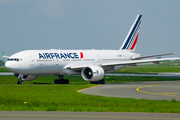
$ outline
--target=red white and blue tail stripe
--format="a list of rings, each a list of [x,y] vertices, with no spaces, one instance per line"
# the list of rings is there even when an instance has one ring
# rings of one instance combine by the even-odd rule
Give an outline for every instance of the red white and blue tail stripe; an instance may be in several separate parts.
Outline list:
[[[139,33],[140,24],[141,24],[142,15],[138,15],[136,19],[131,27],[125,40],[123,44],[120,49],[121,50],[128,50],[134,52],[135,52],[135,49]]]

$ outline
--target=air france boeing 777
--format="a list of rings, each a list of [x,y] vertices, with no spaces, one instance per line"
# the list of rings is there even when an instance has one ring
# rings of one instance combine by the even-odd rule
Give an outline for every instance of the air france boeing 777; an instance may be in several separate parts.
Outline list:
[[[180,59],[180,58],[174,58],[152,59],[148,59],[143,60],[141,59],[146,58],[160,56],[174,54],[174,53],[156,55],[146,56],[141,56],[141,54],[135,53],[136,44],[138,38],[140,25],[141,23],[142,15],[138,15],[130,29],[127,36],[119,50],[58,50],[54,49],[48,50],[29,50],[23,51],[16,53],[9,57],[5,65],[5,66],[9,71],[13,72],[15,76],[19,78],[18,84],[23,84],[23,81],[33,80],[37,79],[39,75],[58,75],[59,79],[54,81],[55,84],[68,84],[69,80],[63,78],[64,75],[81,75],[84,80],[94,83],[104,84],[105,82],[103,79],[105,73],[109,73],[114,72],[130,65],[134,66],[138,63],[142,63],[149,62],[158,63],[159,61]],[[6,57],[8,56],[3,56]]]

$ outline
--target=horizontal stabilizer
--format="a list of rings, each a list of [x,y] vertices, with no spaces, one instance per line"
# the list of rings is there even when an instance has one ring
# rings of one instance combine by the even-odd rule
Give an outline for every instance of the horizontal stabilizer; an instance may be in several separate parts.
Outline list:
[[[4,58],[11,58],[8,56],[1,56]]]

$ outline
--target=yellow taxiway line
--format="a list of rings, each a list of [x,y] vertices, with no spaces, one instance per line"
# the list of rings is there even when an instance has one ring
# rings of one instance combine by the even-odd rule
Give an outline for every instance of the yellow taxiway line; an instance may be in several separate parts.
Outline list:
[[[140,90],[140,89],[148,87],[157,86],[163,85],[161,84],[154,84],[156,85],[152,85],[142,86],[137,88],[136,91],[148,94],[160,95],[167,96],[180,97],[180,93],[172,92],[174,93],[169,92],[163,93],[156,93],[144,91]],[[174,85],[172,84],[165,84],[168,85]],[[176,84],[177,84],[177,83],[176,82]]]
[[[80,92],[87,89],[99,86],[102,86],[100,85],[96,85],[88,88],[86,88],[76,91],[79,92]]]

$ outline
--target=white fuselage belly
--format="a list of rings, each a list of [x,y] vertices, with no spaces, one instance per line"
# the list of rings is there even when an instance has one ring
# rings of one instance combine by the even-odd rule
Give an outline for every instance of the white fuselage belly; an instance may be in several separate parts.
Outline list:
[[[118,62],[128,60],[132,57],[134,53],[126,51],[112,50],[26,50],[28,51],[23,51],[15,54],[10,57],[13,58],[18,58],[21,60],[17,62],[16,66],[16,69],[18,65],[19,66],[16,70],[11,72],[13,72],[19,74],[19,73],[25,75],[53,75],[77,75],[81,73],[81,71],[76,71],[69,69],[64,69],[66,65],[70,66],[72,65],[81,66],[98,65],[103,63]],[[105,72],[113,72],[122,68],[126,67],[126,65],[123,65],[119,66],[115,66],[114,68],[106,67],[104,68]],[[10,62],[15,62],[17,61],[7,61]]]

